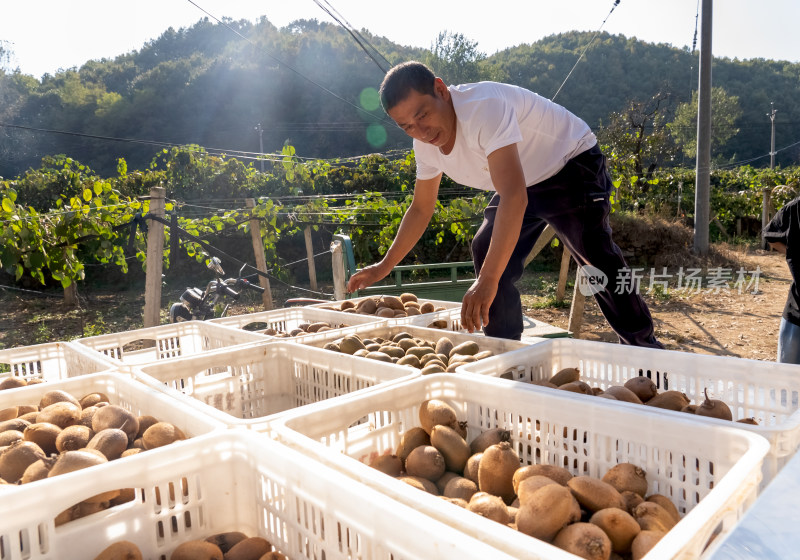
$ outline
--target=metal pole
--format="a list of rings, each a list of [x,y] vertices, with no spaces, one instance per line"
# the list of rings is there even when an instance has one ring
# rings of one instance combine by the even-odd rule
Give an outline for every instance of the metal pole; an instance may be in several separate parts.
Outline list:
[[[263,147],[263,129],[261,124],[259,122],[255,128],[259,135],[259,156],[262,157],[264,152]],[[264,171],[264,163],[263,159],[260,159],[260,169],[263,174]]]
[[[776,152],[775,151],[775,115],[777,111],[774,109],[774,105],[771,101],[771,112],[766,116],[769,116],[771,121],[771,137],[770,160],[770,169],[774,169]]]
[[[694,242],[694,252],[700,255],[707,255],[709,248],[710,181],[710,148],[711,112],[712,16],[712,0],[702,0],[700,65],[699,69],[696,175]]]

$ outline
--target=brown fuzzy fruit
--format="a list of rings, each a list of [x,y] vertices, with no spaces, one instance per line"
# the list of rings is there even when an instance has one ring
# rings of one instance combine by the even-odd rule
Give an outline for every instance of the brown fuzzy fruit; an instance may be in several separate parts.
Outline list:
[[[397,455],[391,454],[392,455],[383,454],[375,457],[370,461],[369,466],[376,469],[381,472],[390,476],[395,477],[400,476],[403,468],[403,462]]]
[[[117,541],[106,548],[98,555],[93,560],[142,560],[143,557],[140,550],[137,545],[129,541]]]
[[[675,526],[676,522],[672,514],[660,505],[654,502],[644,501],[635,508],[632,515],[639,524],[643,531],[651,530],[660,531],[666,533]]]
[[[709,399],[707,388],[704,390],[705,400],[696,408],[695,413],[696,415],[721,419],[731,421],[732,419],[732,413],[728,405],[724,401],[716,399]]]
[[[527,535],[549,542],[566,526],[580,519],[580,507],[568,488],[557,484],[550,484],[543,487],[533,493],[526,503],[521,503],[516,516],[517,529]]]
[[[555,465],[543,464],[534,464],[521,467],[515,471],[512,481],[515,491],[522,480],[530,476],[541,475],[549,478],[562,485],[566,485],[573,476],[566,468]]]
[[[80,419],[82,410],[79,405],[65,401],[61,401],[52,404],[41,409],[37,414],[36,419],[36,423],[49,423],[54,424],[62,429],[77,423]]]
[[[425,401],[420,405],[419,412],[419,418],[421,426],[429,435],[434,425],[441,424],[455,429],[457,425],[457,416],[455,410],[446,402],[436,399],[430,399]]]
[[[646,501],[657,503],[669,513],[676,523],[680,521],[681,516],[674,502],[667,497],[661,494],[653,494],[646,497]]]
[[[560,370],[549,378],[548,382],[553,384],[558,387],[571,382],[578,381],[580,378],[580,369],[572,367],[568,367]]]
[[[63,390],[50,390],[43,394],[39,403],[39,408],[43,409],[57,402],[69,402],[81,408],[80,402],[75,397]]]
[[[164,446],[186,438],[185,434],[178,428],[172,424],[167,422],[158,422],[148,428],[144,433],[142,437],[145,449],[148,450]]]
[[[639,467],[630,463],[619,463],[607,471],[602,480],[610,484],[621,493],[627,490],[632,491],[644,497],[647,492],[648,486],[646,478],[646,473]]]
[[[611,395],[620,401],[629,402],[635,404],[643,404],[641,400],[635,393],[626,387],[622,386],[610,386],[604,392],[604,394]]]
[[[403,433],[396,454],[404,463],[407,458],[408,454],[415,448],[422,445],[430,445],[430,436],[422,427],[413,427]]]
[[[38,445],[29,441],[20,440],[13,443],[9,446],[0,451],[0,478],[10,483],[15,483],[22,477],[26,469],[33,463],[47,456]]]
[[[558,533],[553,541],[553,545],[575,555],[588,560],[606,560],[610,558],[612,545],[609,538],[602,529],[590,523],[577,522],[567,526]]]
[[[46,423],[36,423],[27,427],[23,433],[25,440],[35,442],[47,456],[58,452],[56,444],[56,440],[62,429],[54,424]]]
[[[505,525],[510,522],[510,517],[507,506],[499,497],[483,492],[477,492],[472,497],[468,503],[467,509],[472,512],[502,524]]]
[[[751,417],[747,418],[742,418],[736,421],[736,422],[750,425],[759,425],[757,421],[754,417]]]
[[[223,560],[224,557],[222,551],[214,544],[200,540],[191,540],[183,543],[176,547],[170,556],[170,560]]]
[[[11,377],[6,377],[0,380],[0,390],[12,389],[26,386],[27,382],[24,378],[13,376],[9,376]]]
[[[261,537],[250,537],[240,541],[232,547],[224,556],[224,560],[245,560],[258,559],[265,554],[271,551],[272,547],[269,541]]]
[[[128,446],[128,439],[126,434],[123,430],[112,428],[108,428],[100,431],[93,436],[86,447],[89,449],[94,449],[100,451],[109,461],[118,459]]]
[[[408,456],[405,463],[406,471],[408,475],[423,478],[433,482],[440,478],[444,473],[446,469],[445,460],[441,453],[433,446],[421,446],[414,449]]]
[[[516,493],[520,504],[524,504],[528,502],[534,493],[541,488],[549,484],[559,484],[551,478],[541,475],[533,475],[525,478],[516,486]]]
[[[637,506],[644,501],[643,497],[636,493],[631,491],[622,491],[621,495],[625,504],[624,508],[628,513],[632,515],[635,508]]]
[[[593,391],[591,387],[586,383],[582,381],[573,381],[561,385],[557,388],[560,390],[566,391],[593,396]]]
[[[219,533],[206,538],[204,540],[217,546],[225,554],[234,546],[238,543],[247,538],[247,535],[241,532],[231,532]]]
[[[58,452],[79,450],[87,446],[94,433],[90,428],[80,424],[77,424],[63,429],[57,436],[55,444]]]
[[[689,398],[682,392],[675,390],[670,390],[658,394],[645,402],[646,405],[669,410],[680,411],[687,405],[690,404]]]
[[[624,510],[625,503],[620,494],[612,485],[599,479],[589,476],[583,475],[574,477],[567,482],[567,485],[581,506],[590,512],[595,512],[608,507],[616,507]]]
[[[478,490],[477,486],[474,482],[463,477],[456,476],[450,479],[445,486],[442,492],[443,496],[450,498],[455,498],[462,499],[468,502]]]
[[[456,430],[448,426],[441,425],[437,425],[432,428],[430,436],[432,446],[436,448],[441,453],[444,458],[447,470],[455,472],[463,472],[467,461],[471,455],[470,447]]]
[[[665,534],[665,532],[649,530],[642,530],[634,539],[631,546],[631,556],[632,560],[642,560],[647,554],[661,539]]]
[[[135,439],[139,429],[137,416],[118,405],[110,405],[99,408],[94,414],[92,420],[92,428],[96,434],[104,429],[113,428],[124,430],[130,442]]]
[[[520,465],[520,458],[508,442],[502,442],[489,447],[484,451],[480,460],[478,472],[478,485],[481,491],[501,497],[507,505],[515,499],[515,494],[513,486],[513,475]]]
[[[420,477],[407,475],[396,478],[399,480],[411,486],[434,495],[440,495],[435,483],[427,479]]]
[[[640,526],[633,516],[626,512],[617,508],[607,508],[594,513],[591,517],[589,522],[596,525],[602,529],[610,539],[613,551],[619,553],[625,553],[629,552],[633,540],[641,530]]]
[[[629,379],[624,383],[624,387],[630,390],[644,403],[646,402],[658,394],[658,390],[654,382],[649,378],[645,376],[639,376]]]
[[[471,456],[468,460],[464,470],[464,477],[469,479],[479,485],[479,480],[478,476],[480,460],[481,460],[483,453],[476,453]]]

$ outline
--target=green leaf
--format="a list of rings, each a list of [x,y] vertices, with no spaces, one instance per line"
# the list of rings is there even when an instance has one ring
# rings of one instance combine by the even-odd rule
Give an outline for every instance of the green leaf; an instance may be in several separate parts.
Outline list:
[[[2,200],[2,208],[5,212],[9,213],[13,213],[15,210],[15,206],[13,202],[10,198],[5,198],[5,196]]]

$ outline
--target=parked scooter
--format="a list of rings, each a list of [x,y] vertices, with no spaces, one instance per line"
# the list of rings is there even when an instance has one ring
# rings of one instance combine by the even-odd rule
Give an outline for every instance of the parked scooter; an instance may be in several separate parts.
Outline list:
[[[209,282],[204,290],[194,287],[188,287],[180,297],[180,302],[172,304],[169,310],[169,319],[171,323],[194,320],[205,320],[214,319],[218,304],[226,303],[219,317],[225,317],[231,303],[237,301],[243,289],[249,289],[260,293],[264,293],[264,288],[243,278],[242,274],[247,264],[243,265],[236,278],[224,278],[225,274],[219,258],[213,256],[207,266],[216,274],[215,280]]]

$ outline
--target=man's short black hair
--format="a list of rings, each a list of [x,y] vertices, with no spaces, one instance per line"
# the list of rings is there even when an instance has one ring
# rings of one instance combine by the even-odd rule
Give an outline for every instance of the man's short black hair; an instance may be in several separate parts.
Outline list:
[[[434,95],[435,75],[431,69],[423,63],[415,61],[408,61],[395,66],[388,71],[382,82],[379,92],[381,103],[385,111],[388,111],[401,101],[413,90],[425,95]]]

